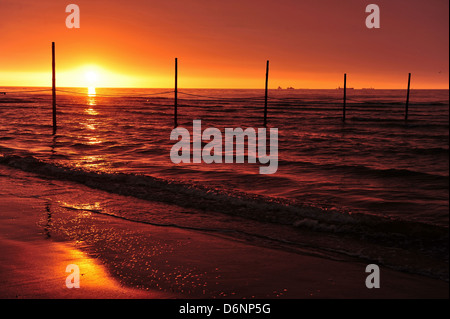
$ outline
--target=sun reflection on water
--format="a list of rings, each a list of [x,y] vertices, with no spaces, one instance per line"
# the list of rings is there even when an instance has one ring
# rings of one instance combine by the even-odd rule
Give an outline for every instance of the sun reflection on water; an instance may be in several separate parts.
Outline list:
[[[94,136],[90,136],[89,138],[88,136],[88,143],[89,145],[93,145],[102,143],[102,141],[98,138]],[[92,128],[92,130],[95,130],[95,128]]]
[[[83,156],[74,162],[74,166],[78,168],[82,168],[89,171],[95,171],[110,172],[111,170],[109,165],[106,160],[106,156],[96,155],[92,155],[88,156]]]
[[[88,96],[96,96],[96,88],[94,87],[90,87],[86,88],[88,89]]]
[[[96,110],[91,107],[88,108],[83,111],[89,115],[95,116],[99,114]]]

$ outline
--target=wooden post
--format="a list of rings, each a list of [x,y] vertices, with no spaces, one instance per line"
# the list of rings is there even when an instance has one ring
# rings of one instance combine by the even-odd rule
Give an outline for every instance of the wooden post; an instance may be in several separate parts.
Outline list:
[[[266,71],[265,88],[265,100],[264,117],[264,127],[268,126],[267,125],[267,110],[268,92],[268,85],[269,67],[269,60],[267,60],[266,67]]]
[[[175,128],[178,126],[177,119],[177,102],[178,84],[178,60],[179,59],[175,58],[175,82],[174,101],[174,126]]]
[[[57,127],[56,116],[56,88],[55,69],[55,42],[52,42],[52,86],[53,106],[53,135],[56,134]]]
[[[346,120],[346,91],[347,79],[347,75],[345,72],[344,77],[344,87],[343,104],[343,122],[347,121]]]
[[[409,103],[410,89],[411,77],[411,73],[409,73],[408,78],[407,95],[405,110],[405,121],[409,120],[408,119],[408,113]]]

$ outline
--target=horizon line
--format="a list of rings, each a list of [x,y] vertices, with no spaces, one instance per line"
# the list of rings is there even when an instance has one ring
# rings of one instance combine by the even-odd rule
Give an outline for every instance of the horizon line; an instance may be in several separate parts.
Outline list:
[[[93,87],[96,89],[160,89],[169,90],[175,88],[167,87],[107,87],[85,86],[57,86],[57,88],[67,88],[88,89],[89,87]],[[202,90],[213,89],[246,90],[264,90],[264,88],[243,88],[221,87],[211,87],[207,88],[197,87],[185,87],[182,89],[193,89]],[[280,89],[276,88],[269,88],[269,90],[283,91],[302,90],[343,90],[343,88],[336,87],[338,88],[284,88]],[[405,90],[408,88],[370,88],[347,88],[347,90]],[[52,86],[39,86],[31,85],[29,86],[0,86],[0,88],[47,88],[52,89]],[[450,90],[450,88],[411,88],[411,90]]]

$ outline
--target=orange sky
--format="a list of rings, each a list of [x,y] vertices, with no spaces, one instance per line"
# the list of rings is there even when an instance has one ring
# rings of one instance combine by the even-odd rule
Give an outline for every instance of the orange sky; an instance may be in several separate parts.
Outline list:
[[[405,88],[409,71],[413,74],[412,88],[449,88],[449,0],[388,0],[368,2],[357,0],[338,1],[334,0],[191,0],[129,0],[125,1],[101,0],[74,0],[70,2],[47,0],[0,0],[0,86],[51,86],[51,42],[56,41],[58,86],[87,86],[85,73],[92,72],[98,76],[94,84],[99,87],[145,87],[166,88],[173,87],[174,57],[179,58],[179,86],[186,88],[264,88],[265,72],[265,61],[270,60],[270,88],[292,86],[296,88],[335,88],[342,85],[343,73],[348,73],[348,87]],[[381,10],[381,29],[366,29],[365,6],[370,3],[377,3]],[[79,4],[81,12],[81,29],[68,29],[65,25],[66,16],[65,7],[71,3]]]

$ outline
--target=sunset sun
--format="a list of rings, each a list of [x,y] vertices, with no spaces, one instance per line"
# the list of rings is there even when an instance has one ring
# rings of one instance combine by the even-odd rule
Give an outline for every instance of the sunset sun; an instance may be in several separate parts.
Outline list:
[[[85,78],[89,86],[95,86],[97,84],[98,80],[98,73],[94,71],[87,71],[85,74]]]
[[[84,75],[87,88],[88,88],[88,95],[92,96],[95,95],[96,95],[96,88],[98,85],[99,77],[97,72],[93,70],[87,70]]]

